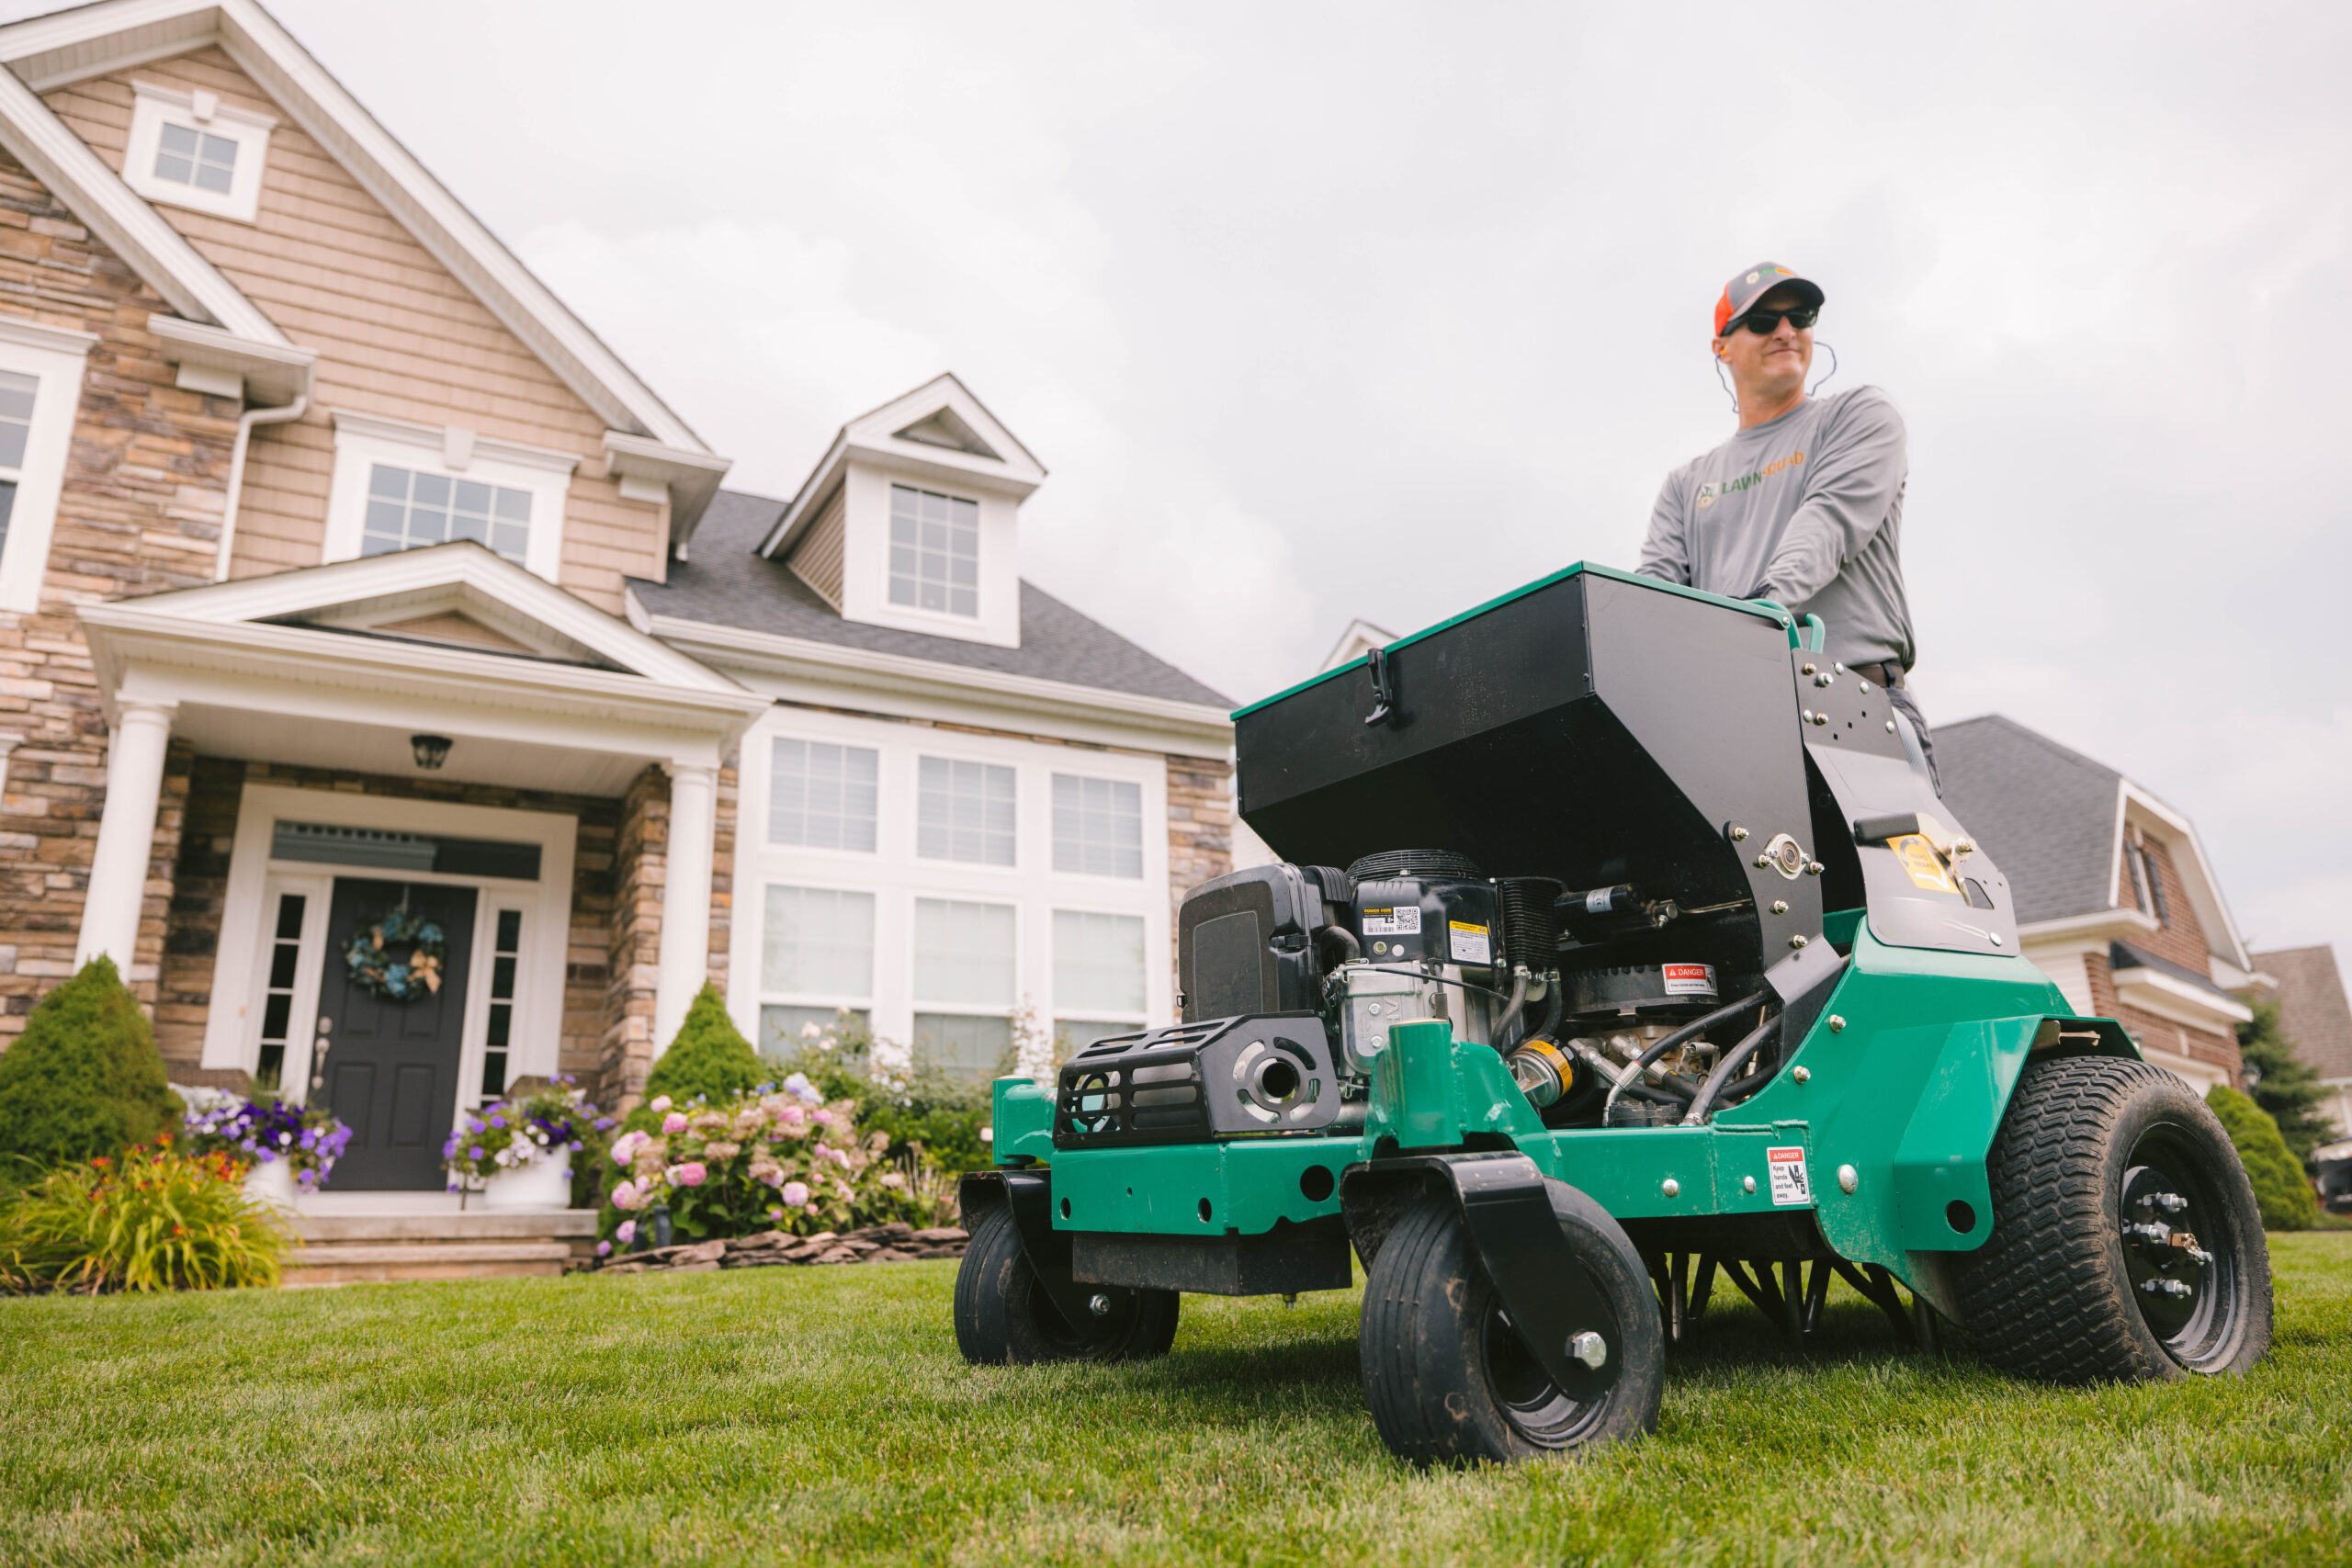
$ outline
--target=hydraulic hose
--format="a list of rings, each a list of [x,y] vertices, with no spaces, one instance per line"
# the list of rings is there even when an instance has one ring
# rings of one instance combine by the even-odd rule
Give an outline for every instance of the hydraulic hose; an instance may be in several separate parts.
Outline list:
[[[1769,1041],[1777,1035],[1784,1015],[1776,1013],[1738,1043],[1718,1063],[1699,1091],[1684,1119],[1683,1125],[1701,1125],[1713,1109],[1725,1084]]]
[[[1620,1069],[1586,1039],[1578,1038],[1569,1041],[1569,1048],[1593,1066],[1600,1078],[1612,1084],[1611,1100],[1621,1090],[1634,1098],[1679,1107],[1680,1102],[1645,1085],[1632,1081],[1638,1077],[1638,1070],[1631,1068]]]
[[[1498,1047],[1509,1036],[1510,1029],[1524,1009],[1532,977],[1527,965],[1514,965],[1512,987],[1506,1009],[1494,1027],[1494,1038]]]
[[[1667,1052],[1679,1047],[1708,1029],[1722,1023],[1764,1002],[1766,993],[1759,992],[1718,1009],[1662,1037],[1644,1051],[1634,1062],[1631,1075],[1614,1089],[1603,1107],[1604,1119],[1626,1082],[1631,1082]]]

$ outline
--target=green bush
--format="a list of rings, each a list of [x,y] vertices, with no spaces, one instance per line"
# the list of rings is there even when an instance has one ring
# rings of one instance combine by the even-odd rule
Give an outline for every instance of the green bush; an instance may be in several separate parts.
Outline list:
[[[717,987],[706,982],[667,1050],[654,1065],[644,1090],[648,1100],[665,1095],[683,1106],[699,1098],[716,1105],[748,1093],[771,1076],[757,1052],[734,1026]]]
[[[2289,1150],[2274,1121],[2248,1096],[2219,1084],[2208,1092],[2207,1101],[2227,1131],[2249,1176],[2266,1230],[2311,1230],[2318,1217],[2317,1200],[2297,1160]]]
[[[51,1171],[0,1211],[0,1292],[62,1290],[88,1292],[276,1286],[280,1281],[283,1256],[293,1242],[274,1209],[247,1196],[241,1168],[222,1155],[180,1156],[161,1143]]]
[[[767,1078],[779,1083],[797,1071],[828,1100],[851,1100],[858,1102],[860,1133],[888,1135],[888,1156],[894,1161],[911,1158],[919,1148],[923,1161],[950,1177],[991,1164],[990,1147],[980,1134],[992,1117],[992,1089],[921,1058],[904,1072],[876,1066],[876,1037],[853,1015],[843,1013],[831,1030],[821,1032],[789,1055],[764,1057]]]
[[[31,1012],[23,1033],[0,1057],[0,1166],[19,1181],[38,1179],[40,1172],[122,1152],[177,1124],[183,1108],[171,1090],[147,1021],[109,959],[102,954],[49,994]]]

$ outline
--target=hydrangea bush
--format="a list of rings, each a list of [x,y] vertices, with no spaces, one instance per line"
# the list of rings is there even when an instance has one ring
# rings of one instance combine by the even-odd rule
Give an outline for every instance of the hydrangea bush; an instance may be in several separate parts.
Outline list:
[[[855,1100],[828,1098],[804,1074],[794,1073],[778,1088],[755,1090],[722,1103],[675,1104],[669,1096],[657,1096],[612,1145],[610,1158],[623,1177],[608,1192],[601,1231],[606,1243],[627,1249],[648,1209],[667,1205],[674,1239],[695,1240],[775,1229],[805,1235],[901,1220],[921,1227],[944,1223],[954,1212],[953,1186],[915,1152],[893,1160],[888,1133],[859,1133]]]
[[[444,1146],[444,1164],[449,1177],[448,1190],[456,1191],[503,1172],[518,1171],[585,1147],[594,1136],[611,1127],[612,1119],[601,1115],[568,1074],[529,1093],[500,1100],[463,1114]]]
[[[192,1089],[182,1092],[187,1107],[183,1124],[187,1153],[201,1156],[218,1155],[242,1168],[283,1162],[288,1166],[300,1189],[308,1192],[323,1185],[352,1138],[352,1131],[324,1109],[305,1108],[275,1098],[253,1101],[226,1090]]]

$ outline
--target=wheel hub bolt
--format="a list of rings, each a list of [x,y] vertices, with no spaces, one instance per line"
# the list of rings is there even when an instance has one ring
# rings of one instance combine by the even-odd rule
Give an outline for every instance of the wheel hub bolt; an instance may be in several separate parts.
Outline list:
[[[2192,1287],[2183,1281],[2167,1279],[2157,1278],[2143,1281],[2140,1288],[2145,1293],[2162,1293],[2172,1296],[2185,1296],[2192,1293]]]
[[[1596,1371],[1605,1364],[1609,1353],[1605,1339],[1599,1333],[1588,1330],[1579,1332],[1571,1337],[1568,1343],[1569,1355]]]
[[[1099,1317],[1108,1315],[1113,1308],[1111,1301],[1107,1293],[1095,1293],[1089,1301],[1088,1305],[1091,1313]]]

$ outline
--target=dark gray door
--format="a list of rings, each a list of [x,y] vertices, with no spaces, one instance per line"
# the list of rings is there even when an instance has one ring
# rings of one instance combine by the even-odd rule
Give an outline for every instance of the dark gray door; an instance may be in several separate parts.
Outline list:
[[[322,1055],[313,1060],[326,1106],[353,1131],[352,1140],[330,1179],[330,1190],[440,1190],[447,1185],[439,1159],[456,1107],[468,972],[478,891],[466,887],[338,878],[334,888],[321,1000]],[[439,924],[446,939],[445,978],[437,993],[405,1002],[390,1000],[351,982],[345,956],[353,939],[404,899],[411,912]]]

